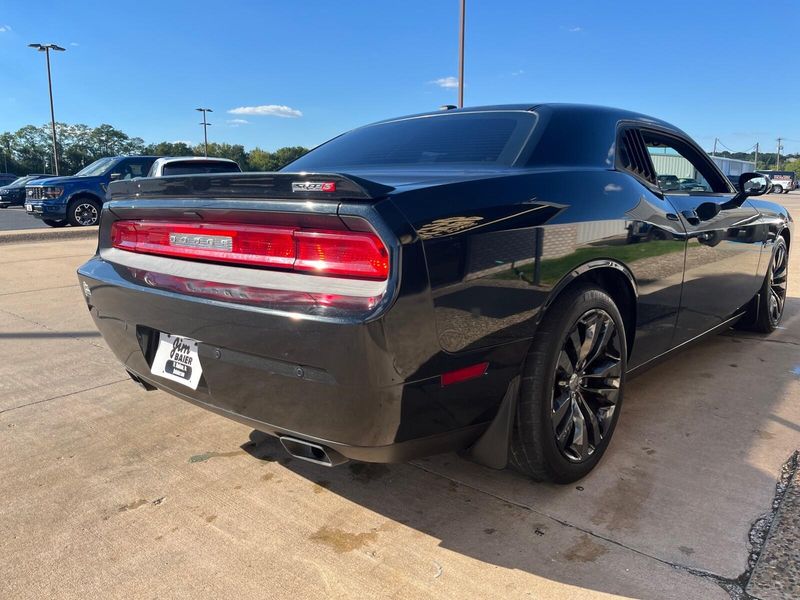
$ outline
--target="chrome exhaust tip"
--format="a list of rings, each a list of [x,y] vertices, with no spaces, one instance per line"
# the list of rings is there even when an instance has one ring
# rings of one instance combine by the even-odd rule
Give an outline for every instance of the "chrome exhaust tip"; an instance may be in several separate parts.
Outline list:
[[[287,436],[280,436],[279,439],[285,450],[293,457],[316,464],[328,467],[333,467],[339,465],[349,460],[334,450],[315,443],[310,442]]]

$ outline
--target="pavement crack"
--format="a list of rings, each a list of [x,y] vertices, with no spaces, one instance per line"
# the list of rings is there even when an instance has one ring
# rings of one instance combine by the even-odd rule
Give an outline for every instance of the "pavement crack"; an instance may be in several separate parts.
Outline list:
[[[20,409],[72,396],[78,394],[94,390],[128,381],[130,380],[126,378],[117,380],[91,387],[64,394],[59,395],[48,398],[42,399],[6,409],[0,411],[0,415]]]
[[[0,293],[0,297],[21,294],[47,291],[72,288],[77,286],[77,284],[69,284],[71,285],[58,286],[25,290],[21,290],[17,291]]]

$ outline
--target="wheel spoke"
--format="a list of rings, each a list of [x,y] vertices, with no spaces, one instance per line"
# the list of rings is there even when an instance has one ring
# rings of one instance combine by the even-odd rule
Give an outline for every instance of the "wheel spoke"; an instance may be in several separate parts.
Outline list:
[[[615,329],[612,321],[608,320],[609,321],[602,320],[602,331],[585,362],[586,366],[592,365],[598,358],[607,353],[608,347],[614,333]]]
[[[576,326],[570,334],[568,338],[568,343],[572,350],[572,356],[575,363],[578,363],[581,346],[580,335]]]
[[[573,418],[574,432],[572,436],[572,441],[570,448],[579,460],[583,460],[589,456],[589,448],[585,417],[580,409],[577,408],[573,410]]]
[[[593,446],[597,446],[600,442],[602,438],[602,434],[598,420],[594,412],[587,403],[585,399],[580,395],[578,395],[578,401],[582,408],[582,412],[589,421],[591,428]]]
[[[586,360],[595,344],[598,333],[598,324],[599,318],[595,315],[593,315],[590,322],[586,324],[584,340],[580,347],[578,358],[578,366],[579,368],[586,364]]]
[[[559,450],[563,452],[566,448],[568,443],[572,438],[572,433],[574,429],[574,418],[571,416],[566,422],[563,429],[556,434],[556,442]],[[570,402],[568,406],[572,407],[572,402]]]
[[[571,394],[569,391],[565,391],[559,398],[554,401],[553,411],[551,416],[554,429],[558,432],[558,427],[563,421],[565,416],[572,406]]]
[[[584,376],[590,378],[605,378],[613,374],[615,375],[619,375],[621,371],[621,359],[608,359],[597,364],[590,371],[585,372]]]
[[[596,396],[603,405],[615,405],[617,400],[619,391],[619,378],[614,378],[610,377],[590,385],[581,385],[581,391]]]
[[[557,368],[560,368],[564,373],[568,379],[574,372],[574,367],[569,357],[565,351],[561,351],[558,359]]]

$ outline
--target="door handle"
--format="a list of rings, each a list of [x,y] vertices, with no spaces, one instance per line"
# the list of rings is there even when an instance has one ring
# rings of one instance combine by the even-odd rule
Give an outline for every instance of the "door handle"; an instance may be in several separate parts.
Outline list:
[[[700,225],[700,218],[695,210],[682,210],[681,213],[688,223],[692,225]]]

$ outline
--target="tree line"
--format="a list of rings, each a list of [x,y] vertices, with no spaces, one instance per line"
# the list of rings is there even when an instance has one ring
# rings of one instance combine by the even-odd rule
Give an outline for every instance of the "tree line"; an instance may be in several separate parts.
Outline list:
[[[132,137],[108,124],[91,127],[81,124],[73,125],[56,122],[57,144],[60,175],[75,174],[87,165],[102,157],[120,155],[204,156],[204,144],[192,145],[181,142],[161,142],[147,145],[142,138]],[[41,126],[27,125],[14,132],[4,132],[0,134],[0,167],[3,171],[23,175],[31,173],[53,173],[51,126],[46,124]],[[241,144],[208,143],[208,156],[229,158],[237,161],[244,171],[276,171],[309,150],[300,146],[285,147],[272,152],[257,147],[248,151]]]

